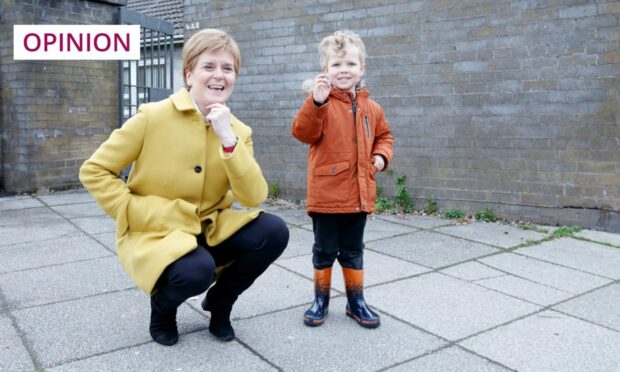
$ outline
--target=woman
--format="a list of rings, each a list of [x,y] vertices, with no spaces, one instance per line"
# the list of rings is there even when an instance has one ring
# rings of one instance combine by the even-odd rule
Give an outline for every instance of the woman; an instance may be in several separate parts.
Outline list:
[[[254,210],[232,210],[234,200],[247,207],[256,207],[266,199],[267,184],[253,156],[252,131],[230,113],[225,104],[232,93],[240,65],[240,53],[237,44],[226,32],[205,28],[187,41],[183,53],[184,88],[163,101],[142,105],[138,113],[113,133],[80,168],[80,180],[106,212],[116,220],[116,247],[121,264],[140,288],[151,295],[150,333],[154,341],[164,345],[174,345],[178,339],[176,308],[187,299],[206,291],[215,279],[216,267],[223,268],[202,303],[202,308],[211,312],[209,331],[223,342],[235,339],[229,316],[238,296],[251,285],[282,252],[288,243],[288,229],[280,217]],[[134,163],[126,183],[118,178],[121,170]]]

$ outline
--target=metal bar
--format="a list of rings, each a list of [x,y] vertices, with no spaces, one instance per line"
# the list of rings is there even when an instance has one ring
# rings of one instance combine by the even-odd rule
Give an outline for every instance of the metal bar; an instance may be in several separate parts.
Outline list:
[[[157,85],[155,85],[159,88],[161,88],[161,79],[160,81],[161,76],[160,67],[159,69],[160,63],[160,34],[161,33],[157,32],[157,74],[156,72],[157,80]]]
[[[170,89],[174,89],[174,71],[173,67],[174,61],[173,53],[174,49],[174,34],[172,33],[173,34],[169,34],[170,40],[169,56],[170,64],[170,83],[169,87]],[[183,70],[181,74],[184,74]]]
[[[150,46],[149,50],[150,62],[150,78],[151,78],[149,83],[148,86],[154,86],[154,65],[153,61],[154,51],[154,31],[150,29]]]
[[[168,88],[167,83],[167,72],[165,66],[167,66],[168,59],[168,35],[165,35],[164,44],[164,59],[163,80],[163,86],[164,88]]]
[[[130,61],[128,64],[128,90],[127,88],[128,94],[128,105],[129,103],[128,117],[131,116],[132,108],[131,106],[133,102],[132,95],[132,90],[131,85],[133,81],[132,76],[132,65],[136,63],[135,61]],[[136,69],[136,81],[137,79],[137,73],[138,71]]]
[[[143,79],[142,84],[146,85],[146,56],[147,52],[146,43],[146,28],[142,28],[143,32],[143,53],[142,57],[143,65]]]
[[[118,63],[119,79],[118,78],[119,88],[121,92],[118,96],[119,117],[118,115],[119,122],[118,126],[120,127],[124,121],[123,119],[124,117],[124,104],[123,100],[124,98],[124,70],[123,66],[124,62],[123,61],[119,61]]]

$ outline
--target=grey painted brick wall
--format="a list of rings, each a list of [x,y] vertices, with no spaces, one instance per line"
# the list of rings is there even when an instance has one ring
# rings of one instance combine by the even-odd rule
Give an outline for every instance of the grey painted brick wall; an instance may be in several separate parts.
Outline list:
[[[488,206],[501,216],[527,219],[550,224],[571,224],[620,231],[620,6],[619,1],[551,0],[547,1],[461,0],[400,1],[396,0],[328,1],[217,1],[185,0],[185,21],[228,30],[242,46],[242,69],[231,103],[234,113],[255,129],[256,155],[269,181],[278,183],[285,197],[304,198],[305,192],[306,147],[290,137],[290,123],[302,101],[301,82],[320,72],[317,44],[325,36],[345,27],[362,35],[368,49],[366,82],[374,99],[384,107],[396,138],[393,171],[408,175],[408,185],[421,207],[431,194],[442,208],[459,208],[471,213]],[[394,185],[385,175],[380,180],[388,194],[394,191]]]
[[[118,5],[126,4],[126,0],[92,1],[68,0],[8,0],[0,2],[0,77],[2,101],[0,108],[2,167],[0,186],[9,192],[33,191],[40,187],[60,188],[79,184],[77,173],[80,165],[110,133],[112,129],[118,126],[118,78],[116,61],[13,61],[13,24],[115,24]]]

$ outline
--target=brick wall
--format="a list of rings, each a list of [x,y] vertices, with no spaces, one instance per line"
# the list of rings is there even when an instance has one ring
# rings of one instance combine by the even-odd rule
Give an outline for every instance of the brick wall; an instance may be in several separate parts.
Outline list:
[[[291,139],[289,125],[304,97],[300,88],[302,81],[320,72],[317,48],[320,39],[338,29],[349,28],[363,36],[368,52],[366,81],[373,97],[384,107],[396,138],[393,171],[407,174],[409,187],[421,207],[431,194],[443,208],[459,208],[471,213],[488,206],[499,215],[511,218],[524,218],[547,224],[575,224],[620,231],[620,88],[620,1],[557,0],[540,2],[487,0],[427,1],[370,0],[362,1],[238,1],[234,2],[186,0],[184,21],[229,30],[242,47],[243,65],[231,103],[234,113],[254,128],[257,157],[269,181],[279,183],[285,197],[304,198],[305,188],[305,146]],[[395,188],[385,175],[380,181],[389,195]]]
[[[126,0],[91,1],[71,0],[9,0],[0,2],[0,77],[2,100],[0,108],[1,128],[2,173],[0,177],[0,187],[9,192],[20,192],[33,191],[40,187],[60,188],[79,184],[77,174],[79,166],[118,125],[118,78],[116,61],[13,61],[13,24],[115,24],[118,6],[126,4]]]

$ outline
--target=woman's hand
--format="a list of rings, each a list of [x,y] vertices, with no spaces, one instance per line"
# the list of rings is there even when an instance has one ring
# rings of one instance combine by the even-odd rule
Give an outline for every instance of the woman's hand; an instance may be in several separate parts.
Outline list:
[[[226,106],[220,103],[217,103],[207,106],[209,112],[204,118],[209,122],[210,122],[216,135],[219,137],[221,142],[224,147],[234,146],[236,144],[237,138],[232,129],[230,122],[230,109]]]
[[[382,156],[380,155],[374,155],[374,161],[373,165],[377,168],[379,172],[383,170],[385,166],[385,162]]]
[[[327,75],[328,74],[320,74],[315,77],[314,81],[313,98],[316,103],[323,104],[327,99],[331,90],[331,84]]]

